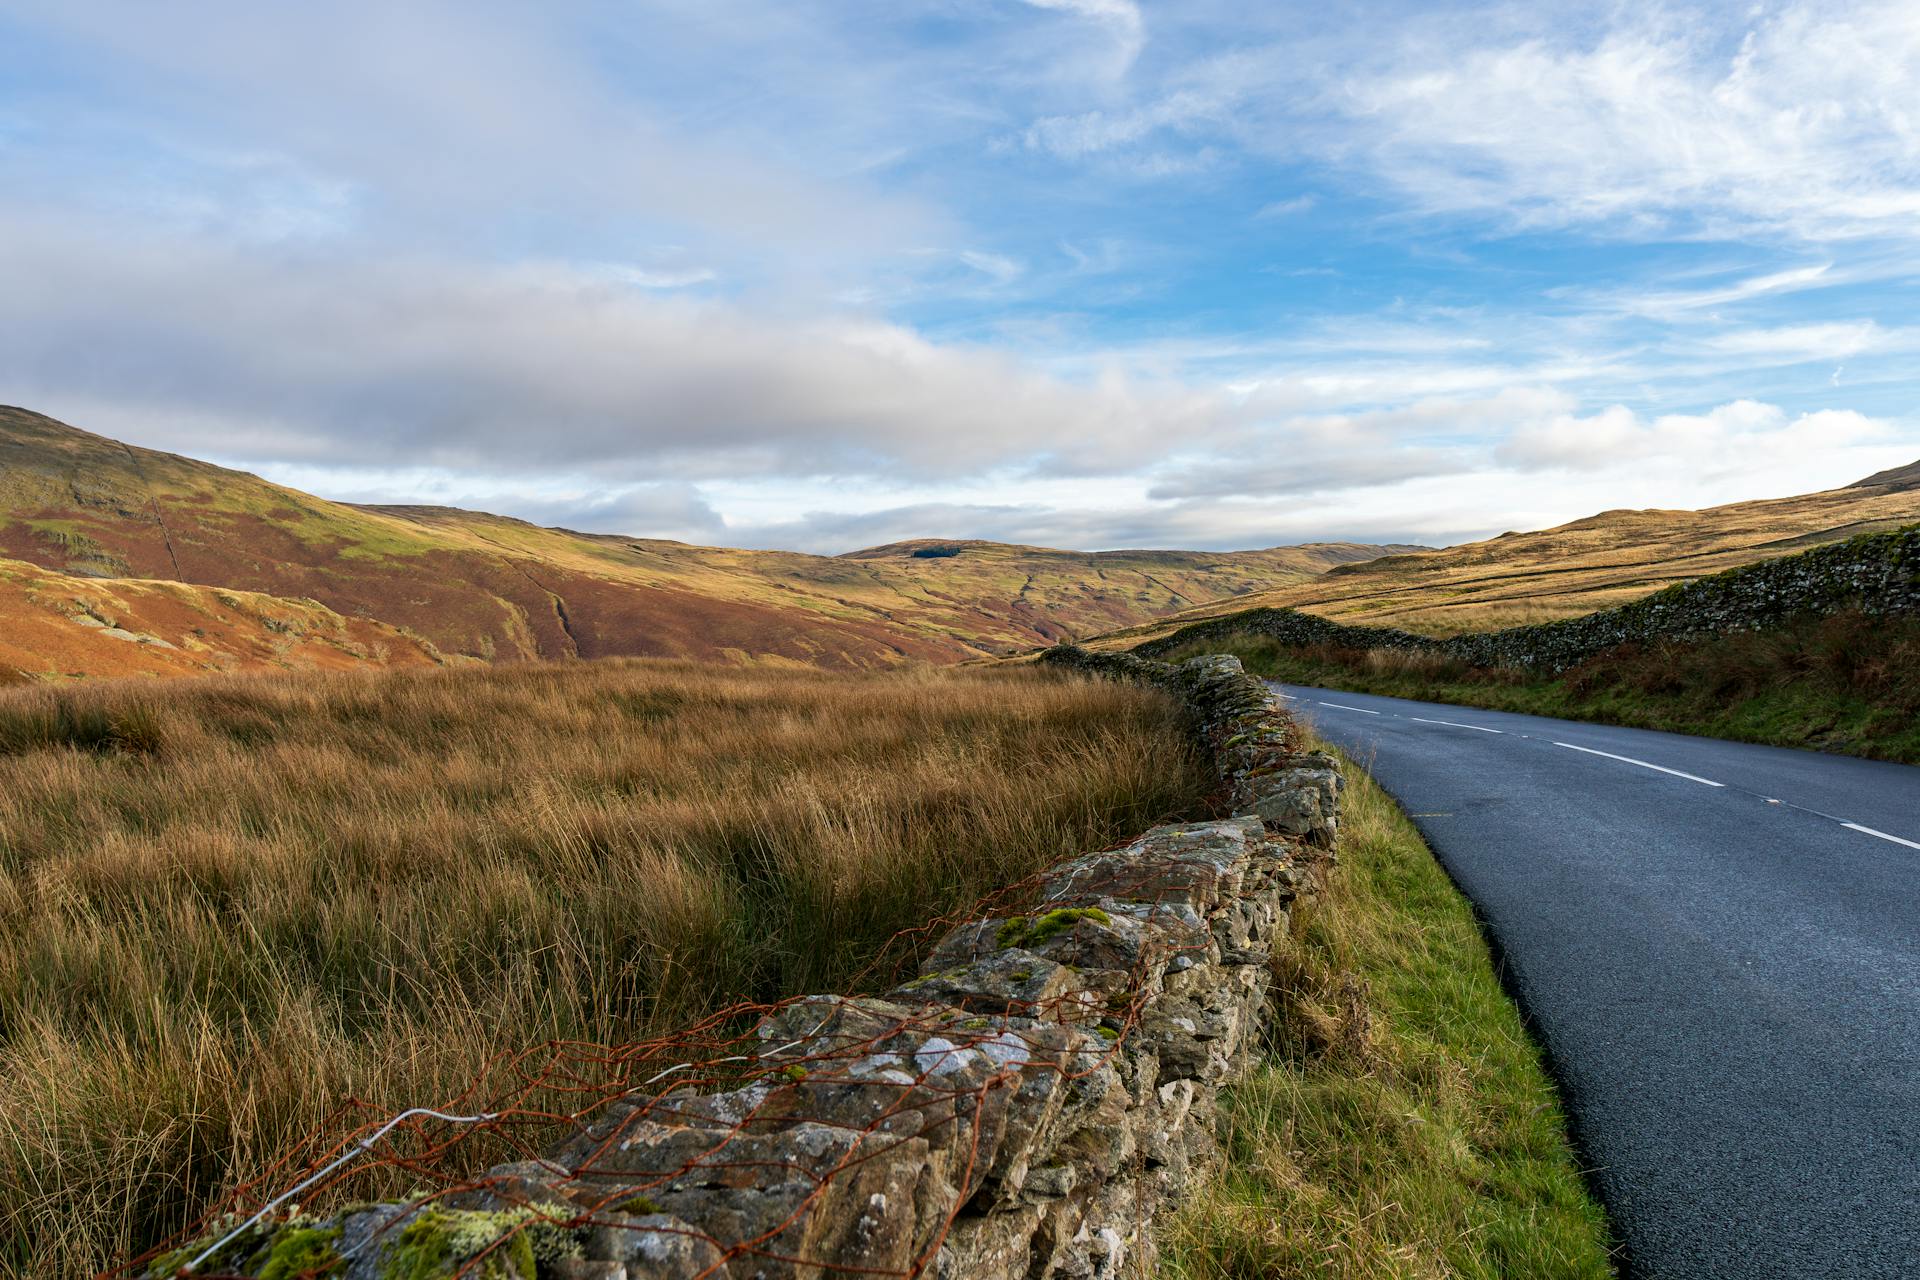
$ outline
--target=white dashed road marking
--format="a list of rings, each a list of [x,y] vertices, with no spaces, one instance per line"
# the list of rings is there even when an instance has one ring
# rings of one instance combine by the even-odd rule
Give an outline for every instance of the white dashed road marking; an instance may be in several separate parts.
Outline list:
[[[1408,717],[1408,719],[1421,723],[1447,726],[1473,730],[1495,734],[1502,734],[1506,731],[1481,726],[1447,721],[1425,719],[1418,717]]]
[[[1840,824],[1846,828],[1911,848],[1920,850],[1920,842],[1909,840],[1852,822],[1844,822]]]
[[[1554,745],[1573,750],[1607,758],[1678,777],[1713,787],[1723,787],[1725,784],[1647,762],[1632,758],[1556,741]]]
[[[1554,741],[1556,746],[1659,772],[1711,787],[1725,788],[1727,784],[1634,758],[1563,742]],[[1751,795],[1769,805],[1781,805],[1833,820],[1846,829],[1920,851],[1920,841],[1911,840],[1814,810],[1753,792],[1742,792]],[[1404,719],[1419,723],[1466,729],[1495,734],[1503,734],[1507,731],[1459,722],[1395,715],[1389,718]],[[1351,705],[1319,701],[1316,705],[1378,716],[1385,713]],[[1280,692],[1279,696],[1290,701],[1305,701],[1296,696]],[[1415,817],[1450,816],[1433,814],[1419,814]],[[1531,734],[1517,734],[1520,739],[1531,739]]]

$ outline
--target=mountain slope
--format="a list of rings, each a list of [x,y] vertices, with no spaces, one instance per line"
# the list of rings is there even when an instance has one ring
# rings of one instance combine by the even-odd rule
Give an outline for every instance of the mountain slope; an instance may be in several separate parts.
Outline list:
[[[1863,533],[1889,529],[1920,518],[1920,462],[1842,488],[1789,498],[1746,502],[1699,510],[1615,510],[1539,531],[1506,533],[1489,540],[1332,568],[1321,577],[1234,600],[1230,608],[1203,605],[1100,638],[1099,645],[1129,645],[1168,633],[1182,625],[1254,607],[1291,607],[1343,622],[1390,625],[1440,636],[1578,616],[1630,602],[1664,587]]]
[[[1880,472],[1856,482],[1847,488],[1858,489],[1868,488],[1907,489],[1920,487],[1920,460],[1910,464]]]
[[[344,617],[316,602],[157,580],[91,578],[65,574],[20,561],[0,559],[0,685],[24,678],[81,675],[180,675],[255,669],[314,670],[442,665],[447,661],[429,643],[374,620]]]
[[[78,578],[163,579],[318,602],[348,619],[375,621],[421,635],[443,654],[495,660],[633,655],[781,661],[837,667],[873,666],[909,660],[958,661],[1139,623],[1162,613],[1261,591],[1401,548],[1340,544],[1234,553],[1127,551],[1092,554],[974,542],[897,544],[835,557],[717,548],[542,528],[505,517],[437,507],[362,507],[328,501],[243,473],[106,439],[24,410],[0,408],[0,556]]]

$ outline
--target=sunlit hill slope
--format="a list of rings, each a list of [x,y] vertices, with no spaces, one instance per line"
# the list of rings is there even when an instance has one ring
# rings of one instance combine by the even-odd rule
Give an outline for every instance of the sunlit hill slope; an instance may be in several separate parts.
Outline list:
[[[1191,608],[1099,639],[1100,646],[1126,646],[1170,632],[1181,625],[1254,607],[1291,607],[1344,622],[1397,626],[1440,636],[1578,616],[1626,603],[1668,586],[1863,533],[1888,529],[1920,519],[1920,463],[1880,473],[1843,488],[1787,498],[1744,502],[1700,510],[1614,510],[1541,531],[1507,533],[1489,540],[1333,567],[1325,575],[1231,601],[1229,605]]]
[[[916,660],[954,662],[1127,627],[1166,613],[1250,595],[1405,548],[1336,543],[1243,552],[1122,551],[1086,553],[968,541],[913,541],[835,556],[725,549],[539,527],[509,518],[441,507],[364,507],[328,501],[237,471],[116,442],[23,409],[0,408],[0,619],[5,625],[0,665],[28,675],[178,673],[196,670],[643,655],[867,667]],[[257,594],[237,606],[211,588]]]

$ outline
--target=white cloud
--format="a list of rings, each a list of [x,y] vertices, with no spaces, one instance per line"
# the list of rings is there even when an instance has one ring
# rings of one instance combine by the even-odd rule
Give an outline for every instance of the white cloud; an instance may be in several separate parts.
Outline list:
[[[1257,210],[1254,216],[1255,220],[1266,220],[1282,218],[1310,211],[1318,202],[1318,195],[1310,192],[1289,199],[1268,203]]]
[[[1138,55],[1144,43],[1144,23],[1140,9],[1134,0],[1024,0],[1030,7],[1068,13],[1100,23],[1108,28],[1119,52],[1114,71],[1123,71]]]
[[[616,73],[633,33],[575,0],[530,7],[493,0],[337,1],[325,6],[264,6],[241,0],[183,0],[164,9],[137,3],[68,4],[57,0],[20,0],[8,6],[18,20],[80,50],[97,75],[161,113],[173,134],[218,137],[226,153],[272,155],[281,169],[352,192],[371,191],[382,232],[404,231],[438,244],[495,233],[494,219],[538,213],[580,226],[662,229],[801,255],[823,264],[910,250],[951,228],[929,204],[862,179],[837,147],[837,130],[792,131],[777,149],[705,112],[642,97]],[[115,137],[151,139],[155,125],[87,103],[101,130]],[[862,71],[849,60],[834,71],[851,104],[858,108]],[[635,14],[646,34],[666,30],[674,14]]]
[[[667,290],[685,288],[715,281],[718,277],[714,270],[705,267],[651,268],[622,264],[604,264],[600,269],[609,279],[646,289]]]
[[[1070,159],[1087,157],[1132,146],[1165,129],[1180,132],[1194,131],[1204,124],[1217,121],[1227,105],[1219,95],[1206,92],[1181,90],[1141,107],[1116,111],[1096,110],[1077,114],[1042,117],[1031,124],[1023,135],[1027,147]]]
[[[1425,213],[1488,213],[1524,226],[1604,225],[1618,232],[1655,236],[1775,232],[1819,241],[1877,234],[1912,238],[1920,210],[1920,131],[1913,112],[1913,86],[1920,81],[1920,9],[1907,0],[1810,1],[1746,10],[1620,6],[1593,21],[1551,8],[1484,7],[1463,22],[1459,13],[1414,14],[1386,34],[1362,22],[1339,37],[1250,42],[1188,61],[1140,100],[1078,113],[1040,115],[1025,131],[1028,146],[1070,159],[1181,142],[1198,150],[1228,141],[1257,156],[1330,162],[1369,184],[1384,183]]]
[[[1920,208],[1920,134],[1912,115],[1913,85],[1920,80],[1920,10],[1906,0],[1872,0],[1850,4],[1795,4],[1755,12],[1727,49],[1704,13],[1656,12],[1620,23],[1587,44],[1541,40],[1409,51],[1385,73],[1355,78],[1334,91],[1341,111],[1359,124],[1356,146],[1376,169],[1431,208],[1496,209],[1530,223],[1611,221],[1688,230],[1716,223],[1755,225],[1819,239],[1882,232],[1909,235]]]
[[[1850,282],[1842,275],[1832,273],[1832,262],[1824,262],[1734,279],[1724,283],[1691,289],[1566,291],[1567,295],[1588,305],[1625,314],[1669,321],[1682,321],[1698,317],[1698,313],[1712,314],[1717,308],[1778,295],[1843,285]]]
[[[137,440],[205,454],[244,434],[257,457],[293,461],[425,462],[464,470],[602,465],[627,478],[772,473],[907,474],[1043,460],[1050,466],[1090,471],[1125,469],[1158,456],[1167,441],[1215,438],[1245,415],[1227,394],[1107,368],[1081,383],[1046,375],[1001,350],[935,343],[902,325],[622,287],[598,269],[236,254],[194,241],[144,241],[16,222],[0,224],[0,383],[50,411],[82,405],[101,422],[164,424],[130,432]]]
[[[1864,446],[1890,445],[1898,452],[1915,446],[1893,444],[1901,435],[1895,424],[1850,410],[1824,410],[1793,415],[1776,405],[1740,399],[1697,414],[1664,414],[1650,419],[1617,404],[1585,416],[1567,413],[1511,433],[1495,452],[1501,462],[1522,470],[1625,471],[1654,462],[1667,469],[1691,469],[1704,478],[1716,479],[1773,470],[1782,466],[1806,466],[1810,459],[1839,456]]]
[[[1701,344],[1710,351],[1736,355],[1763,356],[1776,361],[1826,361],[1875,352],[1920,349],[1920,328],[1887,329],[1870,320],[1727,330],[1704,339]]]
[[[1002,284],[1010,283],[1024,274],[1025,268],[1022,263],[1008,256],[980,251],[962,251],[958,256],[964,265]]]
[[[1462,474],[1489,466],[1485,440],[1515,428],[1572,411],[1575,401],[1565,393],[1548,387],[1514,386],[1483,397],[1423,396],[1387,407],[1332,414],[1286,416],[1240,437],[1227,454],[1169,470],[1148,489],[1148,497],[1159,499],[1266,497],[1373,489],[1415,479]]]

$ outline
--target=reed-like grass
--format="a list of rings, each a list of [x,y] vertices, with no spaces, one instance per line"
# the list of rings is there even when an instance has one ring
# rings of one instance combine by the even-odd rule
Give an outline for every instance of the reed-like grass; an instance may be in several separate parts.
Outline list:
[[[496,1054],[555,1037],[614,1043],[661,1032],[736,1000],[843,988],[895,935],[1058,859],[1200,808],[1208,784],[1171,702],[1150,691],[1029,671],[921,671],[860,677],[631,661],[360,677],[272,678],[15,690],[0,694],[0,1276],[84,1276],[180,1230],[233,1181],[256,1174],[350,1094],[389,1110],[448,1097]]]

